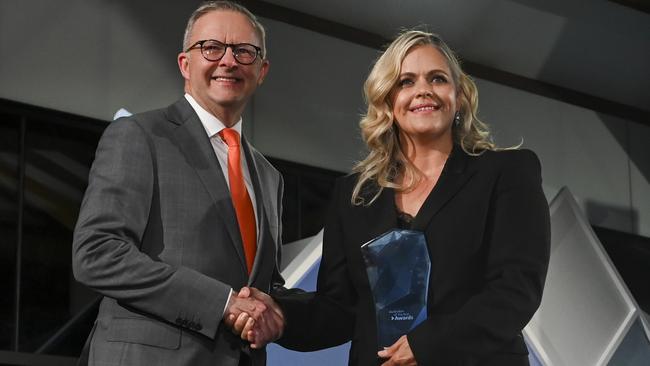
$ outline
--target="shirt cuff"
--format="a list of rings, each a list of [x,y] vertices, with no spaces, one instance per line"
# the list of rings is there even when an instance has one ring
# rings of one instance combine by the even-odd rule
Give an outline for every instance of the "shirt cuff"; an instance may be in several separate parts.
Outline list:
[[[230,288],[228,296],[228,299],[225,304],[224,308],[222,312],[222,317],[226,314],[226,310],[227,311],[231,296],[232,296],[232,292],[233,292],[232,288]]]

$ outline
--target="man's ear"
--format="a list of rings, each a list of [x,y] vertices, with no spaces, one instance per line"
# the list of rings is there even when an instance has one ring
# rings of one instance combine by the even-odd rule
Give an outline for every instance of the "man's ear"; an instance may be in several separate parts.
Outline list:
[[[182,52],[178,54],[177,59],[179,69],[184,79],[189,80],[190,76],[189,75],[189,56],[186,52]]]
[[[259,76],[257,81],[257,85],[260,86],[263,82],[268,72],[270,65],[270,64],[268,60],[263,60],[262,63]]]

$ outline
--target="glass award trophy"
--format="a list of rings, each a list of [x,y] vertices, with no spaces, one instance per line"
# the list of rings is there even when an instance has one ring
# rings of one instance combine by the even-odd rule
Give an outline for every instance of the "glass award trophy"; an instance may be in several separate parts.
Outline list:
[[[362,245],[361,250],[374,299],[379,348],[388,347],[419,324],[426,319],[428,286],[431,264],[424,234],[418,231],[394,229]]]

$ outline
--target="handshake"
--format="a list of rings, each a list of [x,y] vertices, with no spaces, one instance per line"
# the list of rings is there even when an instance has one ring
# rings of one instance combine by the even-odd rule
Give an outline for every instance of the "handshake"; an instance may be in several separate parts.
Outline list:
[[[267,344],[276,340],[281,337],[285,324],[284,316],[282,311],[275,301],[267,294],[255,288],[243,287],[239,292],[233,291],[230,298],[223,318],[225,323],[231,330],[235,334],[240,336],[242,340],[248,341],[253,349],[263,348]]]

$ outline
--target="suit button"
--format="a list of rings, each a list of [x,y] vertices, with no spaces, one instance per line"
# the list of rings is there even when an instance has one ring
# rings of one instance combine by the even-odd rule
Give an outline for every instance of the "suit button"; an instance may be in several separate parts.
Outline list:
[[[202,325],[199,323],[197,323],[195,328],[198,332],[199,331],[202,329]]]

